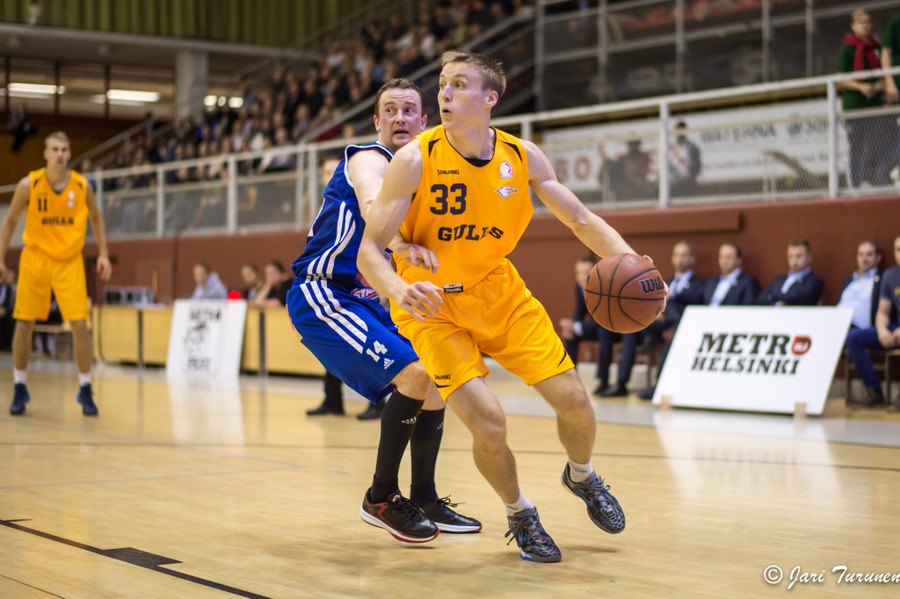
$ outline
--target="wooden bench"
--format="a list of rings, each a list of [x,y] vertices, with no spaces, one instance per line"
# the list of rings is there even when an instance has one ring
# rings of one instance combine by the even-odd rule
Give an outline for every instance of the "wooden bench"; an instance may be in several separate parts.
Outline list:
[[[892,391],[892,369],[894,360],[900,361],[900,347],[888,350],[868,350],[877,372],[879,371],[883,376],[885,391],[885,399],[889,404],[893,398]],[[842,355],[844,369],[845,387],[845,397],[849,402],[853,375],[854,371],[858,375],[858,371],[849,356],[849,352],[844,348]]]
[[[74,354],[74,343],[71,325],[67,319],[60,323],[35,323],[34,333],[42,333],[52,335],[54,339],[52,357],[58,360],[62,354],[66,360],[72,358]],[[91,327],[91,319],[89,316],[86,321],[89,331]],[[91,310],[91,302],[89,298],[88,303],[89,314]]]

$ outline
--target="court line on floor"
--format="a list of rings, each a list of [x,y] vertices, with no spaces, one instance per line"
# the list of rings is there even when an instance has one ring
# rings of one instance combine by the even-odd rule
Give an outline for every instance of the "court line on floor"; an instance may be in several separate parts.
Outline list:
[[[29,584],[25,582],[2,574],[0,574],[0,577],[4,578],[13,582],[29,588],[33,589],[51,596],[60,598],[61,599],[65,599],[65,597],[61,595],[56,594],[36,586]]]
[[[225,592],[251,599],[270,599],[269,597],[213,581],[162,567],[169,564],[179,564],[183,562],[130,547],[111,549],[101,549],[42,531],[16,524],[24,520],[0,520],[0,525],[89,552],[183,580]]]
[[[249,470],[240,470],[171,475],[164,475],[149,477],[140,477],[63,482],[55,483],[45,483],[24,485],[0,486],[0,490],[35,488],[101,484],[111,484],[131,482],[139,482],[208,477],[264,473],[300,469],[306,467],[301,466],[299,467],[285,467]]]

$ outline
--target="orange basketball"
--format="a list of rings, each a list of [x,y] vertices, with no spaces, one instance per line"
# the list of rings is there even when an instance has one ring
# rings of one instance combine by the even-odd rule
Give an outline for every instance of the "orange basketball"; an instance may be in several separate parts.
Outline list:
[[[660,274],[651,261],[641,256],[627,253],[610,255],[593,266],[589,273],[584,291],[586,305],[593,317],[602,327],[617,333],[632,333],[642,330],[655,320],[665,307],[666,289],[665,284]]]

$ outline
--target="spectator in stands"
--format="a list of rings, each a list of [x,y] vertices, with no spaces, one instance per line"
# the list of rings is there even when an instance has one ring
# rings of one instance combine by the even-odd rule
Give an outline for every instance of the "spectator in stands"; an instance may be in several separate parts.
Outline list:
[[[860,328],[853,328],[848,335],[846,345],[848,352],[860,375],[866,388],[866,397],[862,399],[848,398],[848,404],[861,407],[873,407],[883,405],[885,400],[880,381],[876,373],[870,356],[866,349],[885,350],[900,347],[900,322],[898,322],[898,311],[900,311],[900,234],[892,241],[896,265],[884,272],[881,282],[874,327]],[[889,410],[900,411],[900,398],[890,402]]]
[[[264,284],[259,275],[257,267],[251,263],[247,263],[242,266],[241,271],[241,275],[245,288],[241,295],[243,299],[251,300],[255,299],[263,288]]]
[[[627,152],[620,155],[615,159],[610,159],[606,154],[604,146],[600,145],[599,149],[602,162],[600,172],[602,190],[611,192],[612,200],[616,201],[652,198],[659,194],[656,185],[648,180],[651,160],[650,155],[641,149],[641,139],[635,138],[627,141]]]
[[[824,287],[824,280],[811,270],[812,257],[810,245],[805,239],[795,239],[790,242],[787,249],[787,257],[789,272],[785,275],[778,275],[773,281],[759,296],[758,303],[763,305],[784,306],[814,306],[818,304]]]
[[[0,284],[0,351],[10,351],[15,327],[15,321],[13,317],[13,310],[15,303],[17,274],[15,269],[8,267]]]
[[[675,142],[669,146],[668,161],[669,181],[671,196],[676,197],[688,197],[696,194],[697,178],[702,168],[701,152],[698,146],[689,140],[685,136],[686,125],[685,121],[679,121],[675,126],[676,133]]]
[[[881,67],[887,69],[900,65],[900,16],[900,12],[896,12],[889,18],[882,37],[881,60]],[[892,76],[886,76],[884,82],[884,95],[886,104],[893,105],[900,103],[900,73]],[[893,178],[894,174],[894,169],[900,167],[900,130],[895,120],[893,129],[888,132],[893,134],[894,140],[891,155],[886,166],[889,177]],[[896,172],[898,177],[893,179],[895,183],[900,182],[900,172]]]
[[[580,344],[585,341],[597,341],[600,327],[590,314],[587,309],[584,297],[584,290],[589,272],[596,261],[592,256],[586,256],[578,259],[575,263],[575,308],[572,318],[564,318],[559,321],[560,335],[567,352],[573,361],[577,364]],[[600,382],[593,392],[596,396],[608,389],[608,372],[606,377],[601,376],[601,371],[598,365],[597,377]]]
[[[704,304],[712,306],[727,306],[754,305],[759,294],[760,287],[756,278],[742,271],[742,252],[740,247],[734,243],[726,242],[719,247],[718,260],[720,275],[707,280],[704,287]]]
[[[289,276],[282,263],[277,260],[272,260],[267,263],[264,268],[264,284],[256,296],[250,303],[250,305],[261,307],[281,307],[286,305],[286,296],[293,282],[293,278]]]
[[[15,154],[20,150],[28,137],[36,132],[36,127],[30,114],[24,102],[18,102],[10,110],[7,129],[13,136],[13,143],[10,151]]]
[[[227,299],[228,290],[215,272],[211,272],[209,267],[205,262],[199,261],[194,264],[193,271],[193,276],[196,286],[190,299]]]
[[[858,246],[856,258],[857,264],[857,270],[843,281],[841,294],[837,306],[850,308],[854,311],[851,320],[851,331],[855,328],[867,328],[875,326],[875,319],[878,309],[880,288],[883,271],[880,267],[882,256],[881,250],[875,242],[866,240],[861,242]]]
[[[296,154],[279,154],[265,155],[261,163],[263,172],[278,172],[294,170],[296,165]],[[280,127],[275,130],[274,144],[273,147],[280,149],[285,149],[292,145],[286,128]]]
[[[666,307],[662,315],[645,329],[636,335],[642,335],[646,344],[657,345],[662,343],[663,347],[656,373],[657,380],[665,361],[678,324],[687,306],[703,304],[704,281],[694,274],[695,256],[692,246],[684,240],[674,245],[671,259],[674,270],[674,277],[667,281],[669,291]],[[656,386],[651,386],[640,394],[641,399],[652,400]]]
[[[857,188],[865,184],[883,185],[889,182],[882,166],[885,162],[884,141],[884,119],[867,116],[853,118],[849,113],[845,125],[847,132],[850,154],[850,176],[852,187]],[[871,34],[872,27],[870,14],[862,8],[852,12],[851,32],[847,33],[838,55],[837,73],[846,73],[881,68],[877,54],[878,42]],[[870,77],[862,80],[851,80],[840,82],[837,87],[842,91],[842,105],[844,112],[883,106],[883,97],[876,78]]]

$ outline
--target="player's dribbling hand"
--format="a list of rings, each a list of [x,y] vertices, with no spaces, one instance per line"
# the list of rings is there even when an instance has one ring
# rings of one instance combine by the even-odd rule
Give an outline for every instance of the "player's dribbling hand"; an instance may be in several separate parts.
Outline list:
[[[437,316],[440,311],[440,305],[444,303],[441,297],[442,290],[431,282],[418,281],[413,283],[407,287],[406,291],[400,298],[396,300],[400,308],[404,309],[414,316],[417,320],[422,321],[427,317]]]
[[[111,264],[109,258],[106,256],[102,255],[98,257],[97,262],[95,267],[95,271],[99,274],[102,280],[107,281],[111,278]]]
[[[407,264],[428,270],[433,273],[436,273],[439,265],[436,254],[423,246],[411,243],[401,243],[394,248],[394,252],[400,256]]]

